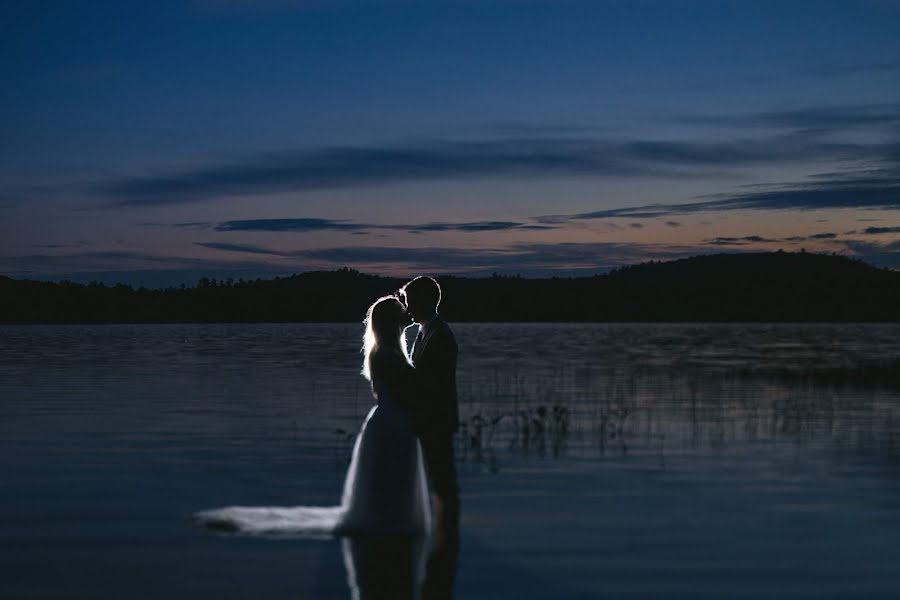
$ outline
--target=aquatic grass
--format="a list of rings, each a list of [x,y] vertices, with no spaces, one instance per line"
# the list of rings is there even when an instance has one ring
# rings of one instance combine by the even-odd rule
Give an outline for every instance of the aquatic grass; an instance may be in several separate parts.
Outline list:
[[[812,375],[786,377],[775,369],[765,372],[750,372],[737,368],[705,368],[684,363],[676,367],[624,366],[614,362],[589,366],[562,361],[527,370],[513,366],[498,365],[488,370],[460,371],[459,380],[460,427],[456,440],[458,461],[496,473],[509,461],[527,458],[602,458],[606,452],[695,452],[705,448],[724,448],[730,444],[785,439],[799,444],[826,437],[864,445],[868,439],[889,439],[900,449],[900,434],[887,425],[881,431],[863,432],[861,424],[850,421],[846,415],[860,408],[860,395],[866,397],[866,409],[883,413],[882,423],[900,423],[900,407],[879,405],[877,387],[859,384],[857,371],[847,381]],[[336,415],[341,424],[332,436],[342,455],[348,457],[361,416],[350,420]],[[846,406],[847,397],[856,398],[854,406]],[[844,388],[857,390],[848,396]]]

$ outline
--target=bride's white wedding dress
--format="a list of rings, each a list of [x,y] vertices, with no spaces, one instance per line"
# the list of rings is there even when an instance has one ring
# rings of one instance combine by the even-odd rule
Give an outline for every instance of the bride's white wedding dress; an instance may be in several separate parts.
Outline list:
[[[263,507],[235,506],[200,512],[195,515],[200,523],[214,529],[240,533],[267,535],[380,534],[426,534],[430,529],[430,505],[422,451],[409,413],[403,405],[411,391],[412,369],[401,356],[386,352],[372,357],[373,388],[378,402],[369,412],[356,439],[344,484],[340,506],[309,506]]]

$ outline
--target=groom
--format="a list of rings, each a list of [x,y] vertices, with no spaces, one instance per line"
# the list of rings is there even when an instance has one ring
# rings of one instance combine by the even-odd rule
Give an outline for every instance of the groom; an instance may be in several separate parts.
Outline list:
[[[406,306],[408,316],[420,327],[412,348],[411,359],[419,376],[421,397],[417,400],[415,414],[416,427],[423,449],[428,473],[439,502],[438,523],[446,536],[453,537],[458,530],[459,506],[457,476],[454,458],[454,434],[458,428],[458,415],[456,373],[458,347],[451,328],[436,311],[442,297],[440,287],[432,277],[420,276],[410,281],[400,289],[400,296]]]

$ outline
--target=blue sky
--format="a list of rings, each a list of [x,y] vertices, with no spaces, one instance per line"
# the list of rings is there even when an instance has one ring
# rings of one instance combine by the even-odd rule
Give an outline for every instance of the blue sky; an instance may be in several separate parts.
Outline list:
[[[0,273],[16,277],[93,279],[155,285],[195,281],[200,276],[252,277],[348,266],[383,274],[516,272],[526,275],[593,273],[636,262],[713,252],[800,248],[859,256],[879,265],[900,266],[900,2],[480,1],[198,0],[191,2],[29,2],[0,8],[0,234]]]

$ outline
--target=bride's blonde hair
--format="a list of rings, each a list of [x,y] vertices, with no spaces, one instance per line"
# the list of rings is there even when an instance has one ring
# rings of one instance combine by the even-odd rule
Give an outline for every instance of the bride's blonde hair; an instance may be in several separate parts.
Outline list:
[[[366,327],[364,335],[362,351],[364,355],[362,374],[366,379],[371,381],[372,377],[371,363],[373,354],[380,348],[394,349],[402,355],[404,359],[408,361],[405,335],[403,334],[404,314],[404,307],[395,294],[378,298],[368,309],[364,323]]]

